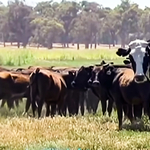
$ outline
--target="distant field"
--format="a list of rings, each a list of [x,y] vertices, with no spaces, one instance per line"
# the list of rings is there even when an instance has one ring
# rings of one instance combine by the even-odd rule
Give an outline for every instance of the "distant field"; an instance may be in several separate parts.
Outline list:
[[[0,65],[5,66],[13,67],[24,66],[36,65],[47,66],[53,66],[51,65],[58,66],[75,66],[88,65],[98,63],[102,60],[111,61],[113,61],[117,63],[121,63],[122,62],[122,58],[120,58],[115,54],[116,50],[117,49],[105,49],[107,48],[99,49],[91,49],[87,50],[83,49],[82,50],[70,49],[55,48],[51,50],[43,49],[45,48],[40,48],[39,50],[34,48],[20,49],[19,49],[11,47],[2,48],[1,46],[0,51]]]

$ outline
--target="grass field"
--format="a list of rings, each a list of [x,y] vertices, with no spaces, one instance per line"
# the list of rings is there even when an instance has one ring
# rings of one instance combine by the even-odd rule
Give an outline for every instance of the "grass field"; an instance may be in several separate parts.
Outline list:
[[[65,49],[58,49],[50,50],[40,49],[40,50],[28,48],[29,49],[4,48],[0,48],[0,65],[12,67],[17,66],[26,66],[33,65],[52,66],[50,65],[59,66],[75,66],[88,65],[92,64],[97,63],[104,59],[106,60],[118,62],[120,63],[122,59],[123,58],[119,58],[115,53],[116,50],[112,49],[99,49],[93,50],[95,49],[89,50],[85,50]]]
[[[127,121],[124,125],[124,129],[122,131],[118,131],[118,121],[116,115],[114,111],[112,117],[102,116],[100,108],[95,116],[87,114],[83,117],[79,116],[75,117],[61,117],[47,118],[37,119],[22,117],[21,114],[24,108],[24,102],[19,108],[14,110],[8,111],[7,107],[5,107],[0,109],[0,150],[52,150],[56,149],[63,150],[138,150],[136,149],[145,150],[150,149],[150,143],[149,122],[147,118],[143,118],[146,125],[132,126]],[[46,50],[42,49],[38,50],[29,48],[27,49],[4,48],[0,48],[0,64],[3,66],[12,67],[36,65],[47,66],[74,66],[89,65],[93,64],[98,63],[102,60],[113,61],[116,63],[122,63],[122,58],[117,57],[114,49],[81,50],[67,49],[62,49]]]

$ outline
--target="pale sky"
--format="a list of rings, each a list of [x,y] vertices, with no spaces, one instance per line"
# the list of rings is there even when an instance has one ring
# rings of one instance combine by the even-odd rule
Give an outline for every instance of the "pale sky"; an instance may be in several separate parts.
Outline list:
[[[100,4],[104,7],[108,7],[113,8],[122,2],[120,1],[122,0],[88,0],[86,1],[90,1],[88,2],[94,1]],[[149,0],[131,0],[131,2],[134,2],[138,4],[140,8],[145,8],[145,6],[150,7],[150,3]],[[34,6],[39,2],[44,1],[48,1],[46,0],[25,0],[26,4],[33,6]],[[6,5],[7,4],[7,0],[0,0],[2,3]],[[54,0],[52,1],[61,2],[61,0],[60,0]],[[75,0],[74,1],[78,2],[81,0]]]

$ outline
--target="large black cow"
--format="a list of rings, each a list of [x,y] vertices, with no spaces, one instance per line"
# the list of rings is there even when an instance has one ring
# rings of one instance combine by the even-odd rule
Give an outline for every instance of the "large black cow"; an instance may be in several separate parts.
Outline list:
[[[92,85],[96,87],[100,85],[102,86],[109,91],[109,93],[113,98],[116,104],[119,122],[119,129],[122,129],[122,111],[127,105],[128,111],[126,113],[129,118],[131,122],[134,121],[134,115],[132,112],[132,105],[135,105],[135,109],[138,110],[136,109],[140,110],[139,112],[135,111],[136,113],[135,115],[141,118],[142,112],[142,107],[143,105],[149,107],[150,105],[148,100],[149,100],[150,95],[150,91],[148,91],[146,90],[150,88],[150,84],[149,81],[140,83],[137,83],[135,80],[135,75],[132,69],[128,68],[118,68],[111,64],[105,64],[104,66],[98,67],[93,70],[92,76],[90,80],[90,84],[92,80]],[[148,110],[147,107],[146,110]]]

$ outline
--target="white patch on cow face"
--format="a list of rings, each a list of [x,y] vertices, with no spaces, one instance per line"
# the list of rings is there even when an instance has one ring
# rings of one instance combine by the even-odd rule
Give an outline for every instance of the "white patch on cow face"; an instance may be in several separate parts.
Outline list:
[[[131,51],[130,56],[131,54],[135,62],[136,66],[136,70],[135,74],[138,75],[144,75],[143,68],[143,61],[145,54],[145,47],[138,46],[133,49]]]

